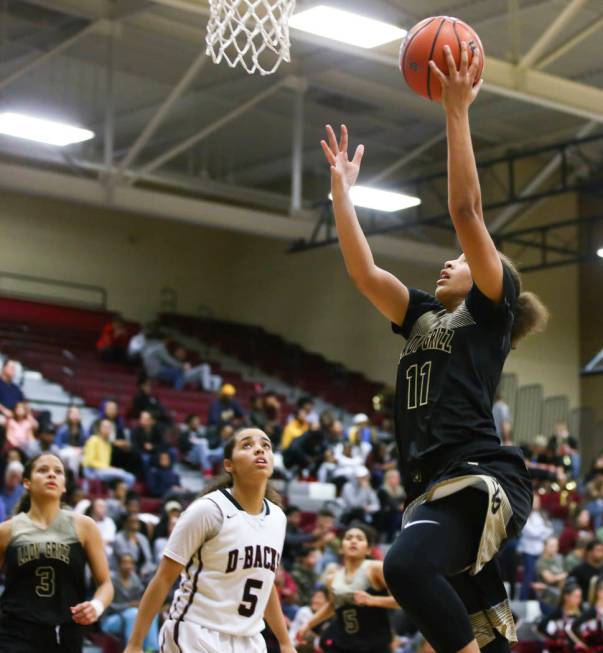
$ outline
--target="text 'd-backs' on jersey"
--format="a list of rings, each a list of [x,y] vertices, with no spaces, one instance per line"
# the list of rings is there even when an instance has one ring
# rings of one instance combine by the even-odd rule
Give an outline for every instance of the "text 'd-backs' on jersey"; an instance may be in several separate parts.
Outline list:
[[[264,511],[258,515],[250,515],[241,507],[228,490],[217,490],[198,499],[180,516],[163,554],[185,566],[169,615],[172,620],[186,620],[208,628],[236,636],[251,636],[260,633],[264,627],[263,615],[273,586],[275,574],[280,563],[286,528],[286,518],[282,510],[272,502],[264,499]]]

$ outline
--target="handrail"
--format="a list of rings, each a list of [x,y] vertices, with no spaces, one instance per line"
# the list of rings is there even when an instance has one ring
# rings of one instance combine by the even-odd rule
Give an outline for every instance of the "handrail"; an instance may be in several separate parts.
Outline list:
[[[2,294],[17,296],[34,298],[42,300],[57,299],[68,304],[92,306],[103,309],[107,308],[108,293],[104,287],[96,285],[67,281],[50,279],[43,277],[21,274],[4,271],[0,271],[0,283],[3,278],[12,279],[62,288],[69,288],[77,290],[91,291],[100,295],[100,298],[98,302],[83,300],[76,300],[69,298],[63,298],[52,296],[41,296],[31,293],[6,290],[2,290]]]

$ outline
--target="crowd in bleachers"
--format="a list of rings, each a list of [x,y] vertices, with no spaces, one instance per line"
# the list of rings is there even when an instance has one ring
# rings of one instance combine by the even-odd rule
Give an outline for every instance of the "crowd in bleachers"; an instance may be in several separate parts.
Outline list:
[[[118,319],[104,326],[97,344],[97,356],[107,364],[108,382],[114,364],[137,368],[138,388],[129,405],[122,405],[108,390],[99,406],[96,420],[84,426],[77,406],[67,407],[64,422],[55,425],[45,412],[34,415],[16,380],[17,364],[5,358],[0,375],[0,425],[2,432],[0,519],[11,516],[21,498],[23,466],[27,458],[48,450],[63,458],[69,479],[66,501],[73,509],[91,515],[102,533],[116,588],[114,603],[100,622],[103,631],[123,639],[129,634],[145,584],[154,572],[177,517],[195,495],[182,484],[178,471],[183,464],[208,479],[220,470],[224,443],[241,426],[256,426],[270,435],[275,453],[275,477],[285,489],[290,482],[327,484],[335,488],[332,498],[314,513],[291,504],[286,507],[288,525],[282,566],[277,577],[277,586],[293,635],[326,600],[324,579],[339,559],[339,536],[344,525],[359,521],[375,530],[377,543],[372,554],[380,559],[400,528],[405,494],[397,468],[396,449],[388,416],[375,420],[360,412],[344,425],[340,415],[326,409],[317,414],[312,397],[302,397],[291,411],[283,408],[282,398],[270,389],[260,388],[248,400],[240,401],[236,388],[178,342],[150,334],[132,335]],[[565,651],[603,647],[603,454],[586,474],[582,474],[577,440],[560,420],[550,438],[539,435],[523,447],[525,460],[534,478],[534,509],[520,538],[507,542],[499,558],[512,599],[538,602],[540,617],[533,634],[540,639],[536,650]],[[184,392],[186,387],[211,398],[206,414],[191,413],[183,419],[163,404],[157,392],[164,383]],[[430,651],[403,614],[394,614],[392,621],[396,634],[395,651]],[[508,412],[499,403],[497,424],[503,441],[512,444]],[[319,651],[320,632],[311,633],[298,649],[302,653]],[[146,650],[158,650],[156,621],[145,644]]]

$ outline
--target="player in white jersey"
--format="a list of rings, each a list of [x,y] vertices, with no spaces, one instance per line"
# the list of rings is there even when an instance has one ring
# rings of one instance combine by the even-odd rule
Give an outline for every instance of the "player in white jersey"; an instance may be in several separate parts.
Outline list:
[[[224,447],[224,466],[226,474],[206,493],[190,505],[177,522],[164,551],[158,570],[143,596],[134,629],[125,653],[143,653],[142,644],[153,617],[159,612],[168,592],[180,574],[180,584],[160,634],[161,653],[265,653],[266,645],[261,634],[265,619],[279,642],[282,653],[295,653],[287,629],[273,579],[281,558],[286,526],[286,517],[279,506],[266,497],[271,495],[268,481],[273,471],[273,453],[270,439],[260,429],[250,428],[239,431]]]

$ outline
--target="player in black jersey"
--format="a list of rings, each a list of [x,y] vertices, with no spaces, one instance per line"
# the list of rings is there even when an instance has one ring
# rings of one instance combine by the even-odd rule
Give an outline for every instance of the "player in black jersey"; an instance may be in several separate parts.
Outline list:
[[[543,327],[548,314],[536,296],[522,291],[520,277],[510,261],[498,252],[483,220],[480,188],[471,139],[468,108],[479,93],[480,83],[475,84],[480,55],[475,51],[469,67],[467,45],[463,44],[459,70],[447,49],[449,76],[431,66],[443,85],[443,103],[447,116],[449,205],[453,226],[463,251],[461,256],[444,264],[434,295],[404,286],[396,277],[376,265],[360,226],[349,193],[358,176],[364,148],[359,146],[351,162],[347,157],[348,133],[343,125],[340,143],[329,125],[322,146],[331,168],[333,204],[340,244],[347,271],[361,292],[392,322],[393,330],[405,339],[398,366],[395,408],[396,434],[401,470],[410,503],[404,514],[403,529],[386,557],[384,570],[389,589],[437,652],[508,651],[516,636],[511,611],[494,558],[505,538],[519,534],[529,514],[532,500],[531,481],[519,450],[501,446],[496,432],[491,408],[503,365],[512,346],[529,333]]]
[[[4,562],[5,578],[5,590],[0,599],[0,653],[82,653],[83,627],[96,622],[113,597],[113,590],[102,538],[92,518],[61,509],[61,498],[65,490],[65,470],[62,461],[54,454],[42,454],[27,462],[23,482],[28,492],[17,515],[0,525],[0,559]],[[86,600],[85,575],[86,562],[90,567],[97,587],[94,598],[90,601]]]
[[[392,632],[386,608],[395,609],[400,607],[393,597],[388,594],[383,573],[383,565],[381,561],[367,560],[372,537],[363,525],[352,525],[345,532],[341,544],[342,566],[328,578],[329,602],[322,607],[298,633],[298,639],[303,639],[306,633],[335,615],[334,623],[327,628],[326,634],[321,639],[321,643],[326,653],[389,653],[391,649]]]

